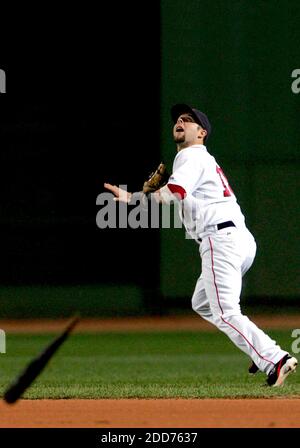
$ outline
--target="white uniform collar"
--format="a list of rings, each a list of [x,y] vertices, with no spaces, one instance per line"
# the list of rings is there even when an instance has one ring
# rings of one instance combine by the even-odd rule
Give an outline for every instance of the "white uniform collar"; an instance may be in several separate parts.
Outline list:
[[[193,148],[197,148],[207,151],[207,149],[205,145],[199,144],[194,144],[196,145],[192,145],[185,148],[177,152],[179,153],[176,154],[180,154],[183,151]]]
[[[201,144],[194,144],[196,145],[192,145],[188,148],[191,148],[198,147],[202,149],[207,150],[206,146]],[[187,149],[186,147],[185,149]]]

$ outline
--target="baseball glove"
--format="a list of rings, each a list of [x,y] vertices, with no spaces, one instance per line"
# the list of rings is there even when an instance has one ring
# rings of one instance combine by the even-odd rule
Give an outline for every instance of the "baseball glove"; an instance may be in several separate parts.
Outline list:
[[[167,172],[165,164],[161,162],[156,170],[150,174],[148,180],[144,182],[143,187],[143,193],[146,194],[153,192],[159,189],[166,184],[169,178],[169,174]]]

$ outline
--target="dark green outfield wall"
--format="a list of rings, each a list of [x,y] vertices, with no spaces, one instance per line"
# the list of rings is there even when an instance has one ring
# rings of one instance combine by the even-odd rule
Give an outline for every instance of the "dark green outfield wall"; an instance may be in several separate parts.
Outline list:
[[[300,155],[300,129],[299,125],[300,95],[292,92],[292,71],[300,66],[300,4],[296,1],[232,1],[161,0],[161,50],[162,72],[161,97],[162,157],[171,167],[175,153],[171,135],[170,106],[177,102],[186,102],[206,112],[211,120],[213,132],[208,146],[226,173],[243,209],[249,227],[255,236],[258,244],[257,258],[245,280],[244,297],[277,297],[296,298],[300,296],[299,270],[300,252],[299,225],[300,220],[299,181]],[[184,230],[162,230],[161,245],[161,286],[164,297],[186,297],[191,295],[200,269],[197,247],[193,242],[184,239]]]

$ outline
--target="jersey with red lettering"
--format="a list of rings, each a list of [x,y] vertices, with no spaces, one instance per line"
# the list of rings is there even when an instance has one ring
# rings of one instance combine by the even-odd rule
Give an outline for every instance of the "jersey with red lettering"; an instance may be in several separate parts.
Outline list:
[[[184,197],[179,208],[180,216],[188,234],[195,239],[202,238],[208,234],[210,227],[226,221],[232,221],[237,228],[245,227],[245,219],[237,202],[236,196],[231,188],[225,175],[213,156],[209,153],[204,145],[193,145],[179,151],[174,160],[172,174],[169,179],[168,186],[172,192],[180,192]]]

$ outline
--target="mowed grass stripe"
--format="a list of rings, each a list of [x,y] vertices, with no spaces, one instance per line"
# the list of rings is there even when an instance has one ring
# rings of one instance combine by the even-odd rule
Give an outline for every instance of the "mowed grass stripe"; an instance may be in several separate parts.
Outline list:
[[[300,374],[292,375],[283,389],[275,389],[264,387],[265,375],[261,373],[254,376],[249,375],[247,371],[250,360],[232,344],[226,336],[220,332],[197,333],[184,331],[184,332],[127,333],[73,334],[59,350],[38,378],[25,394],[24,398],[157,398],[183,397],[188,398],[300,396]],[[54,334],[13,334],[7,336],[7,353],[0,356],[0,390],[1,394],[12,380],[25,368],[26,364],[52,341]],[[289,350],[293,341],[290,331],[269,331],[270,336],[277,340],[279,344]]]

